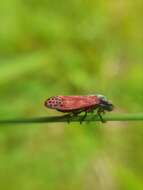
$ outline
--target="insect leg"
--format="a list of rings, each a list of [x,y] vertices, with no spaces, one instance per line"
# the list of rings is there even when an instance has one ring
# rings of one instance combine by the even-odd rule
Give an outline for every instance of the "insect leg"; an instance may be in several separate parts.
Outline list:
[[[67,117],[67,122],[70,123],[72,119],[72,118],[76,115],[72,112],[68,114]]]
[[[94,111],[95,108],[91,107],[89,108],[87,108],[81,111],[81,112],[84,111],[85,111],[85,113],[81,120],[80,119],[80,124],[82,124],[82,123],[85,119],[87,115],[87,113],[92,113],[93,115]]]
[[[73,117],[77,117],[83,110],[77,110],[79,111],[74,111],[68,114],[68,118],[67,116],[68,120],[67,120],[69,124],[70,122]]]
[[[103,109],[101,108],[100,107],[97,111],[97,115],[98,115],[102,123],[105,123],[106,122],[102,117],[101,113],[105,113]]]
[[[85,119],[87,115],[87,111],[85,111],[85,113],[81,120],[80,119],[80,124],[82,124],[82,123]]]

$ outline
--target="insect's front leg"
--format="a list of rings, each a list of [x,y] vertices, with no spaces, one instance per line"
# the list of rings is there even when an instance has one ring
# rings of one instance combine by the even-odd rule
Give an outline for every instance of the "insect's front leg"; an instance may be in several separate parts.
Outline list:
[[[97,111],[97,115],[98,115],[102,123],[103,123],[107,122],[103,119],[102,114],[103,113],[105,113],[104,108],[103,110],[100,106]]]

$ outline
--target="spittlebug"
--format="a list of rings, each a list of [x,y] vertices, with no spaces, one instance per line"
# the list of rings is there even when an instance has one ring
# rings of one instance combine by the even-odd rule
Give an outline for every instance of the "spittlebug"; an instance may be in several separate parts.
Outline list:
[[[97,110],[97,114],[100,118],[101,122],[105,122],[104,121],[102,117],[102,113],[105,113],[105,111],[112,111],[114,106],[113,105],[110,101],[108,101],[106,97],[102,95],[88,95],[84,96],[55,96],[48,98],[45,102],[45,106],[52,109],[55,109],[61,112],[68,113],[71,117],[80,114],[81,112],[85,112],[85,113],[80,122],[81,123],[83,122],[87,115],[87,113],[92,112],[95,110]]]

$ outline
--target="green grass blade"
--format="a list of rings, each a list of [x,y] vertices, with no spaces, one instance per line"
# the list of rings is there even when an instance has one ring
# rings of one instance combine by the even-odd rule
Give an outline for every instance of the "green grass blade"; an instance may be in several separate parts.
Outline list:
[[[44,117],[31,118],[19,119],[14,119],[0,120],[0,125],[5,124],[30,124],[46,123],[63,122],[67,122],[69,118],[69,115],[62,115],[64,116],[60,116]],[[142,121],[143,119],[143,113],[139,113],[137,114],[125,114],[109,115],[103,116],[103,119],[106,121]],[[100,121],[100,118],[96,115],[88,115],[85,119],[85,121]],[[83,116],[80,115],[80,116],[70,118],[70,122],[79,122],[82,118]]]

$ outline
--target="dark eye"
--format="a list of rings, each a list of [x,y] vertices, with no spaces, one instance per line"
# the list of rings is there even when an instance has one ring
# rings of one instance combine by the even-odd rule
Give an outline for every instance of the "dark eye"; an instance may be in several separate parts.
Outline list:
[[[107,101],[107,98],[103,95],[98,95],[98,99],[99,98],[104,101]]]

